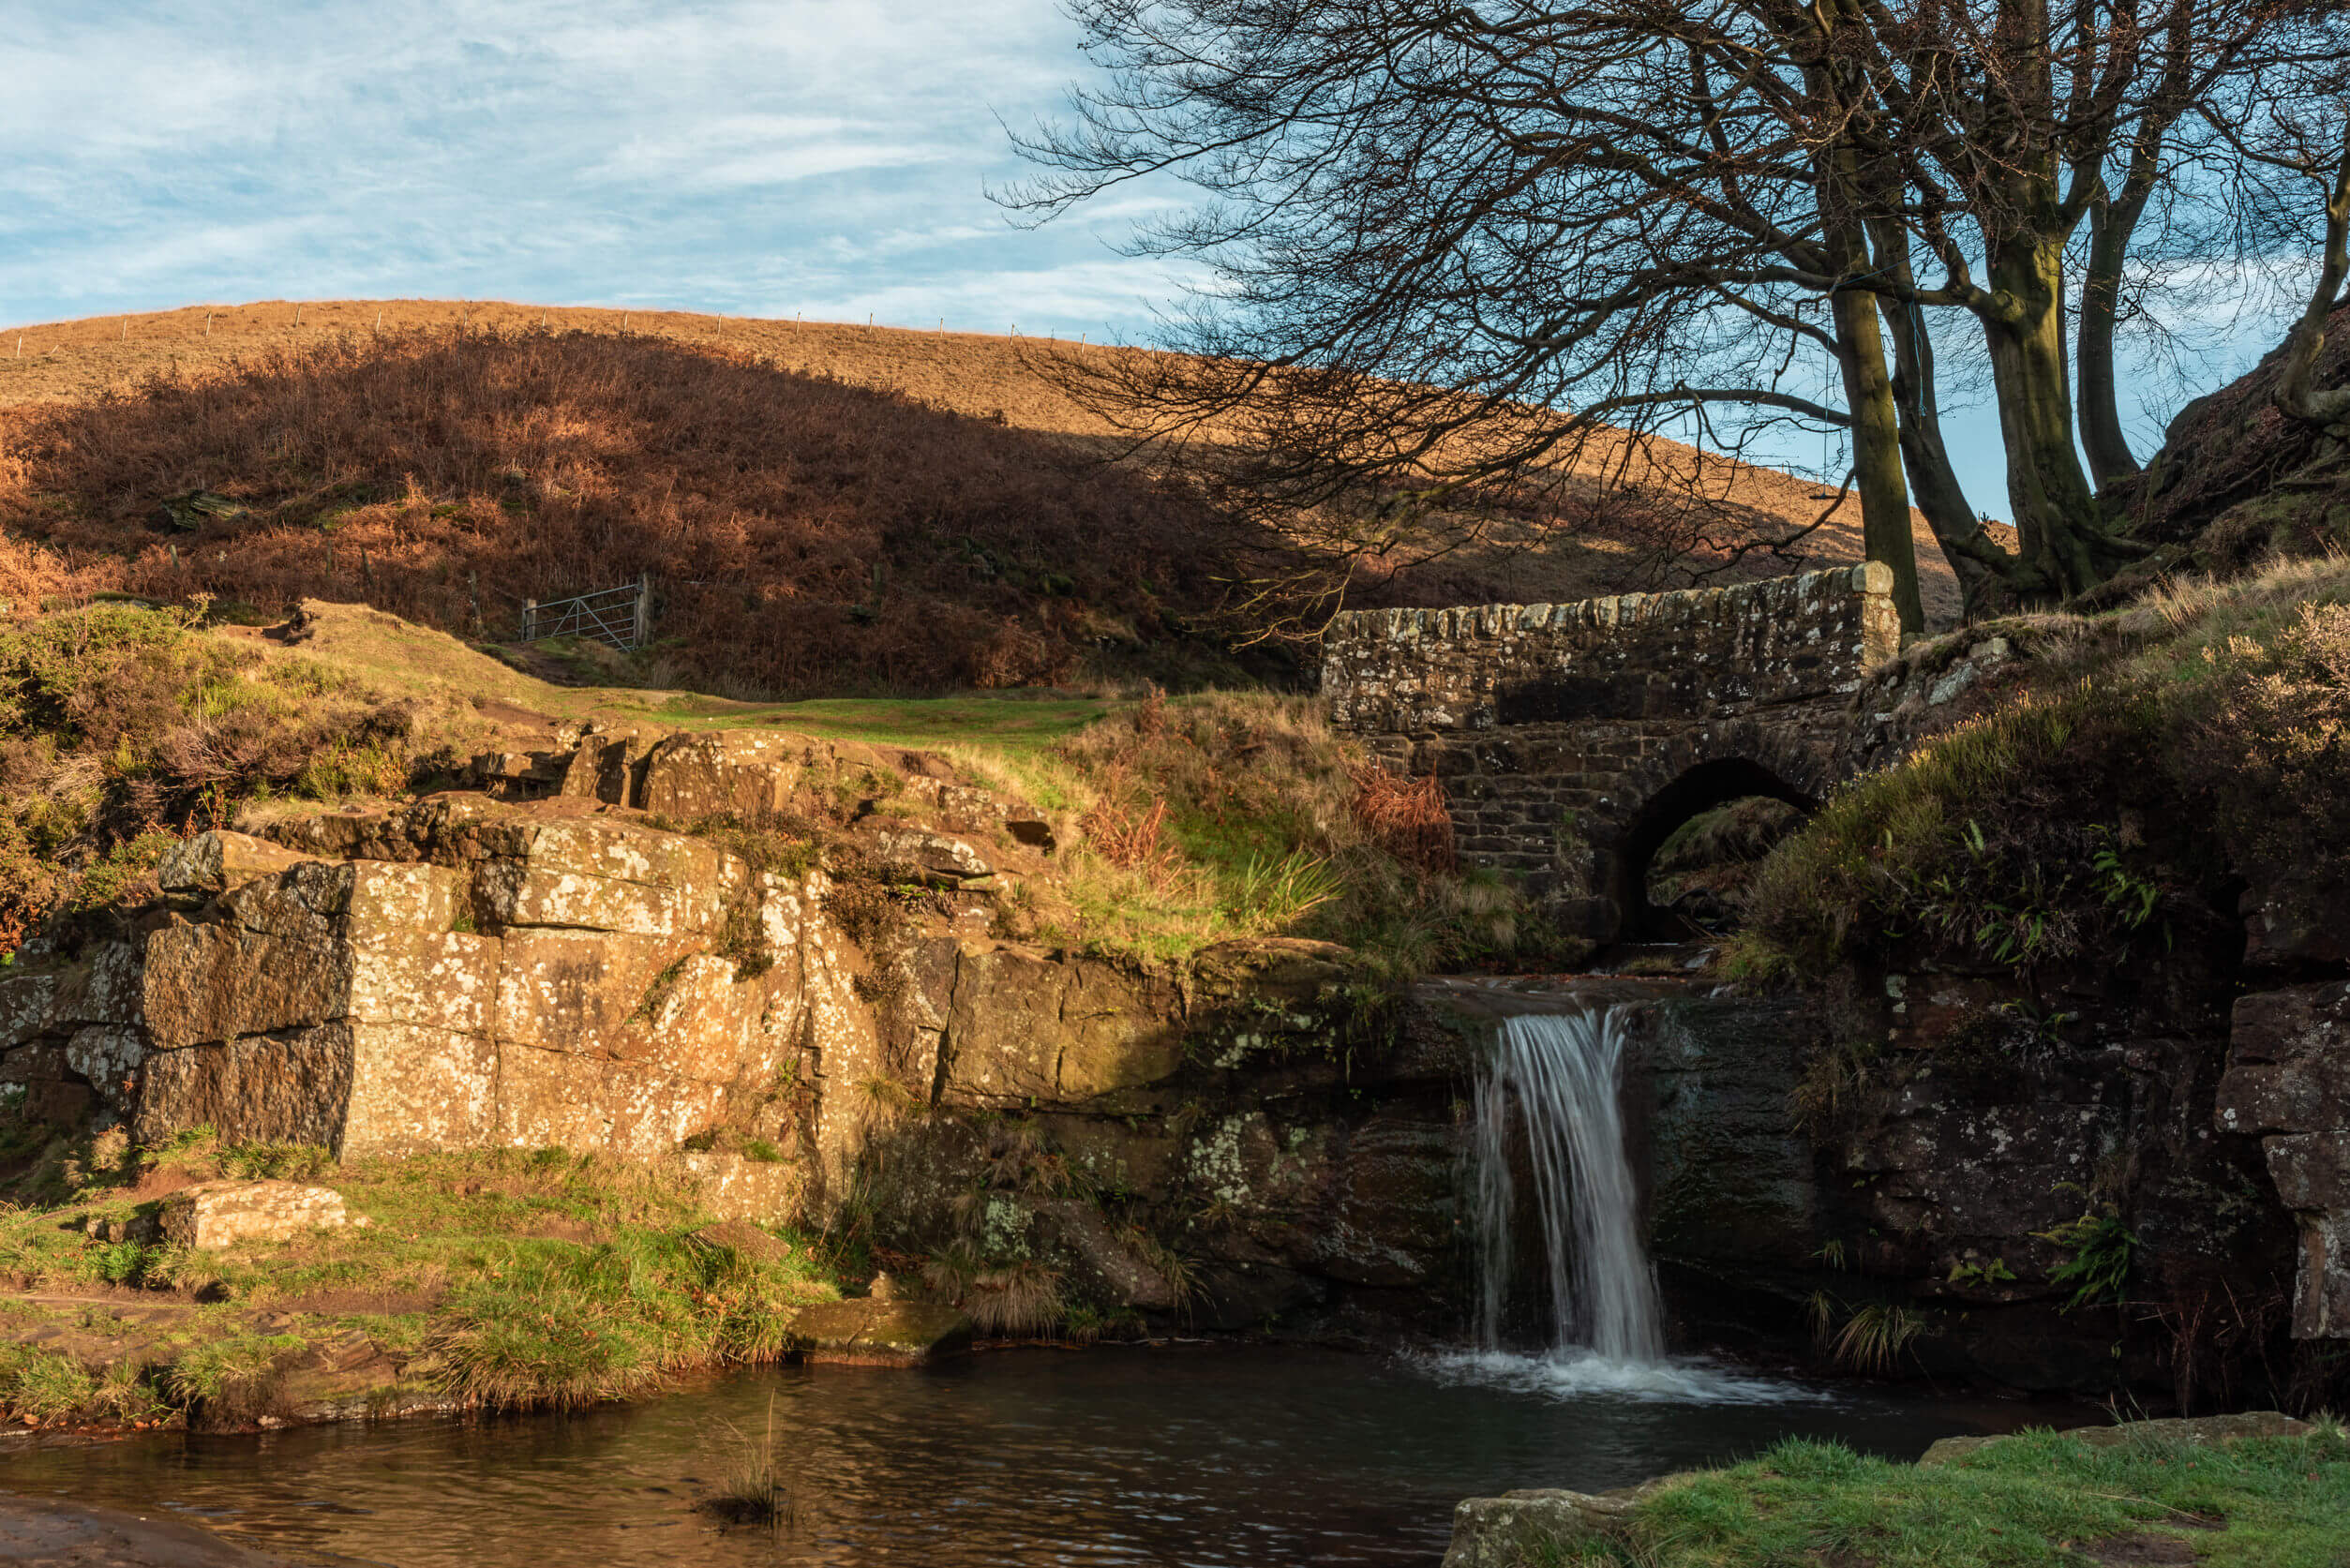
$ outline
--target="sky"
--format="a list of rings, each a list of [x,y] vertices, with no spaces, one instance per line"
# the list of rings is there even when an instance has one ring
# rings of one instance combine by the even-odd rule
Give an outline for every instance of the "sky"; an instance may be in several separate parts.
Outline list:
[[[1181,194],[1172,187],[1118,193],[1041,229],[1015,227],[987,195],[1025,172],[1005,132],[1050,114],[1087,64],[1055,0],[421,0],[132,5],[13,5],[1,37],[0,325],[254,299],[410,296],[671,308],[988,332],[1047,331],[1149,341],[1154,309],[1175,301],[1181,281],[1170,263],[1123,257],[1115,247],[1134,220]],[[1950,438],[1969,495],[1995,515],[2005,511],[1997,421],[1980,405],[1952,417]],[[2158,391],[2139,420],[2142,452],[2172,398]],[[1788,449],[1785,461],[1819,464],[1816,441]]]

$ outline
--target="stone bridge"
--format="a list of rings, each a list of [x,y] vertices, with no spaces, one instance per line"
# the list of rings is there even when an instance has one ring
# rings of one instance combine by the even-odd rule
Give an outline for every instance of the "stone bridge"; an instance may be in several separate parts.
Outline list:
[[[1325,633],[1322,684],[1335,725],[1363,735],[1390,766],[1444,781],[1463,861],[1510,871],[1564,930],[1597,943],[1649,934],[1654,922],[1645,891],[1650,859],[1668,836],[1694,814],[1733,799],[1765,794],[1810,808],[1851,769],[1847,743],[1852,703],[1871,670],[1899,650],[1889,568],[1874,563],[1715,589],[1621,596],[1569,604],[1348,612]]]

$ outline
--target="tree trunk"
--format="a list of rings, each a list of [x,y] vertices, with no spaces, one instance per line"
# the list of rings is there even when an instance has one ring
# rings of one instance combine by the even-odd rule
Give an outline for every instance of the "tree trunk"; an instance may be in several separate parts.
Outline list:
[[[2147,191],[2126,192],[2118,201],[2099,203],[2092,211],[2090,246],[2083,287],[2078,338],[2078,406],[2081,438],[2092,472],[2101,487],[2139,471],[2140,467],[2129,446],[2118,413],[2114,352],[2117,310],[2121,273],[2133,232],[2147,202]]]
[[[2346,277],[2350,277],[2350,126],[2344,126],[2344,152],[2330,185],[2326,204],[2327,228],[2320,257],[2320,275],[2310,303],[2289,339],[2285,363],[2275,396],[2276,405],[2290,418],[2325,427],[2350,423],[2350,389],[2317,390],[2313,384],[2314,372],[2327,340],[2329,322]]]
[[[1854,467],[1861,492],[1864,559],[1888,564],[1893,572],[1893,600],[1905,635],[1924,629],[1911,519],[1900,440],[1898,414],[1887,368],[1876,296],[1859,290],[1838,290],[1833,294],[1834,317],[1851,425]]]
[[[2057,597],[2070,597],[2102,582],[2117,562],[2108,557],[2093,492],[2076,449],[2070,402],[2061,300],[2062,242],[2028,231],[1996,239],[1989,247],[1989,280],[1998,309],[1983,318],[2008,461],[2009,496],[2025,563]]]

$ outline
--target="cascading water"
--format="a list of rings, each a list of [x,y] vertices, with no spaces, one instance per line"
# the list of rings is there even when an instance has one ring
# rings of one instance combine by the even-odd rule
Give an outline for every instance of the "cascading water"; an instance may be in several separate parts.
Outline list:
[[[1657,1284],[1639,1230],[1637,1187],[1625,1142],[1620,1096],[1625,1046],[1625,1008],[1577,1012],[1519,1014],[1503,1020],[1490,1067],[1475,1087],[1472,1157],[1480,1272],[1476,1350],[1429,1359],[1437,1373],[1556,1396],[1615,1396],[1648,1400],[1702,1403],[1774,1403],[1819,1397],[1816,1392],[1665,1353]],[[1548,1348],[1536,1356],[1514,1352],[1504,1346],[1504,1317],[1521,1261],[1513,1243],[1519,1203],[1512,1155],[1521,1131],[1542,1247],[1538,1262],[1549,1312]]]
[[[1512,1122],[1523,1127],[1544,1250],[1542,1258],[1553,1349],[1579,1347],[1612,1363],[1657,1363],[1665,1354],[1654,1277],[1639,1232],[1636,1184],[1625,1147],[1620,1096],[1624,1034],[1622,1008],[1574,1013],[1520,1014],[1503,1021],[1491,1068],[1475,1087],[1474,1152],[1480,1259],[1479,1344],[1487,1351],[1498,1351],[1515,1262],[1512,1235],[1517,1196],[1510,1157]]]

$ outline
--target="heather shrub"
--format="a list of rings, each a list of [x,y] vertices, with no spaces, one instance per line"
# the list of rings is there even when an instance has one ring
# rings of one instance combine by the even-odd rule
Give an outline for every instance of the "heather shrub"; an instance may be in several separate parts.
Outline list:
[[[39,919],[153,895],[151,874],[168,846],[186,832],[224,823],[239,802],[257,794],[287,794],[321,799],[405,790],[420,773],[447,764],[444,715],[405,702],[390,702],[299,659],[274,660],[196,632],[198,611],[168,612],[135,604],[101,602],[75,609],[0,623],[0,951],[13,950]]]

